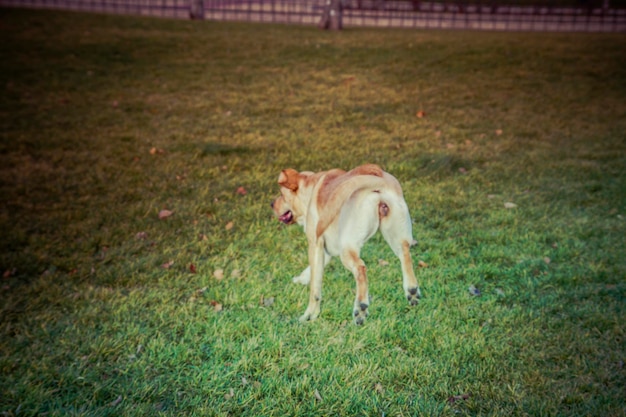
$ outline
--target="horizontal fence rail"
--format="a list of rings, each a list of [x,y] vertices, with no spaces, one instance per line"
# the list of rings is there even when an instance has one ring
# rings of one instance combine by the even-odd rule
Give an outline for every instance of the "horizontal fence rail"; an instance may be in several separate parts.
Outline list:
[[[349,27],[381,27],[435,29],[454,29],[520,31],[616,32],[626,32],[626,0],[612,5],[609,1],[599,2],[591,0],[549,0],[533,4],[525,0],[518,0],[519,4],[515,4],[515,0],[503,1],[478,0],[429,2],[417,0],[340,0],[341,25]],[[318,25],[330,0],[0,0],[0,7],[19,7],[42,8],[166,17],[313,25]]]

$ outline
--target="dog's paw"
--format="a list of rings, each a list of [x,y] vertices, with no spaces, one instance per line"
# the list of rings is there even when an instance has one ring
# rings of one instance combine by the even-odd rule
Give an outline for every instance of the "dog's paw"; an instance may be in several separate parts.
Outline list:
[[[414,287],[416,288],[411,288],[407,290],[406,295],[408,301],[411,306],[414,306],[418,304],[421,297],[421,293],[419,287]]]
[[[317,319],[320,313],[320,309],[318,308],[310,309],[312,308],[308,308],[305,312],[299,319],[300,322],[303,323]]]
[[[356,325],[360,325],[364,324],[365,320],[368,315],[368,309],[369,305],[365,302],[361,302],[361,303],[355,305],[353,313],[354,318],[354,322]]]
[[[310,275],[308,274],[304,274],[304,273],[300,275],[292,278],[292,282],[295,283],[303,285],[308,285],[310,281]]]

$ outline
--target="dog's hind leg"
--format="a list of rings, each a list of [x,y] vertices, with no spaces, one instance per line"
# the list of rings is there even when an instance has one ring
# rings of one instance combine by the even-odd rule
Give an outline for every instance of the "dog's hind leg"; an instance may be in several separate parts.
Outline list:
[[[413,264],[410,252],[410,245],[412,241],[412,229],[410,216],[406,204],[403,200],[393,199],[385,203],[385,209],[380,212],[381,218],[380,230],[390,247],[401,262],[403,278],[403,287],[405,295],[411,305],[417,305],[421,296],[419,285],[414,273]]]
[[[356,296],[353,311],[353,315],[355,324],[359,325],[363,324],[368,314],[368,310],[370,301],[368,290],[368,284],[365,265],[362,259],[360,258],[358,250],[347,248],[341,253],[341,259],[344,266],[353,273],[356,283]]]

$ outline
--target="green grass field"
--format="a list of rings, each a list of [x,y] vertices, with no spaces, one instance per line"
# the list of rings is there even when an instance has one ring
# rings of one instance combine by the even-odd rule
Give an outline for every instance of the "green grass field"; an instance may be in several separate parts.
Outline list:
[[[0,412],[4,416],[454,416],[459,415],[536,416],[625,416],[626,224],[626,36],[616,35],[350,30],[332,34],[305,27],[196,22],[0,9],[0,231]],[[278,224],[270,209],[280,169],[291,167],[302,170],[347,169],[366,162],[378,163],[401,180],[414,222],[413,255],[424,298],[418,307],[409,307],[402,293],[399,262],[379,235],[363,248],[372,298],[369,318],[362,327],[351,324],[354,280],[337,259],[326,270],[321,318],[303,325],[297,321],[308,300],[308,288],[290,282],[307,264],[303,230]],[[160,210],[170,210],[173,215],[159,220]]]

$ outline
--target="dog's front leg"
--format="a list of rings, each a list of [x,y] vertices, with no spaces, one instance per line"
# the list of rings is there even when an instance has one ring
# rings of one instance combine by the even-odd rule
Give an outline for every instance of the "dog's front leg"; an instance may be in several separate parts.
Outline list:
[[[308,266],[301,273],[301,274],[292,278],[292,282],[297,283],[304,285],[309,285],[311,276],[311,268],[312,267]],[[324,268],[327,266],[331,259],[330,255],[324,251]]]
[[[316,319],[320,313],[322,282],[325,258],[324,241],[322,237],[318,237],[314,242],[309,243],[310,282],[309,304],[304,314],[300,317],[300,321],[303,322]]]

